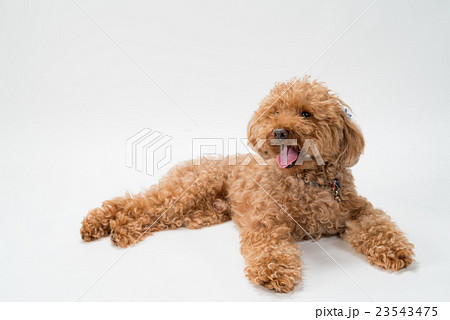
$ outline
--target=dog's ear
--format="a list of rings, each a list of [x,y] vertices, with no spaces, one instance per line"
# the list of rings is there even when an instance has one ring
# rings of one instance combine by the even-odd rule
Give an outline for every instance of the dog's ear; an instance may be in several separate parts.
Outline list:
[[[357,163],[361,154],[363,153],[365,142],[361,131],[357,125],[352,121],[348,117],[343,111],[341,115],[344,121],[343,134],[343,138],[341,142],[341,152],[338,158],[338,163],[343,167],[351,167]]]

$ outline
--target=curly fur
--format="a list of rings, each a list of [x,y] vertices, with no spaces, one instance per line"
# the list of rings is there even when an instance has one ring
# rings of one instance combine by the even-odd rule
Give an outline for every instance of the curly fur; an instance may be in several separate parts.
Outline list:
[[[308,161],[290,168],[280,168],[276,163],[276,157],[279,153],[279,146],[272,146],[267,142],[256,152],[268,162],[264,167],[252,159],[248,165],[239,165],[246,156],[240,154],[236,165],[230,165],[227,157],[221,161],[204,161],[198,166],[189,161],[176,166],[156,185],[137,195],[128,195],[105,201],[101,207],[90,211],[82,222],[81,235],[84,241],[90,241],[110,235],[112,242],[119,247],[125,247],[135,244],[154,232],[185,227],[195,229],[232,220],[240,227],[241,251],[247,263],[246,274],[251,281],[278,292],[290,292],[301,279],[302,262],[296,241],[311,237],[317,239],[324,235],[339,235],[354,247],[356,251],[365,255],[370,263],[386,270],[397,271],[411,264],[413,260],[413,246],[388,216],[357,193],[350,167],[357,163],[364,147],[364,141],[360,130],[354,122],[349,120],[344,111],[345,103],[318,81],[312,81],[307,76],[299,81],[293,80],[277,84],[255,112],[248,126],[248,137],[251,144],[255,146],[258,139],[272,139],[274,128],[284,128],[290,131],[290,138],[297,139],[299,147],[308,139],[313,139],[326,165],[319,165],[314,161]],[[337,179],[341,185],[341,202],[336,202],[327,184],[332,179]],[[311,113],[309,119],[301,116],[304,111]],[[312,185],[307,181],[314,181],[317,185]]]

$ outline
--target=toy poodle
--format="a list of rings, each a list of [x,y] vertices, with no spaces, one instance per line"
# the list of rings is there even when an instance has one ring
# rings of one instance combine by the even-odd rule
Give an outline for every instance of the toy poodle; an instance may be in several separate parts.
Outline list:
[[[129,194],[106,201],[98,208],[91,210],[82,222],[81,233],[83,241],[91,241],[110,235],[113,244],[120,247],[132,246],[154,232],[184,227],[195,229],[233,220],[240,229],[241,251],[247,265],[245,272],[250,281],[277,292],[290,292],[302,279],[302,261],[297,241],[310,239],[317,240],[323,235],[339,235],[372,264],[387,270],[396,271],[409,266],[413,261],[413,246],[386,213],[374,207],[368,200],[357,193],[350,167],[357,163],[364,147],[362,132],[350,117],[348,106],[322,83],[306,77],[277,84],[263,100],[250,121],[247,130],[249,143],[256,154],[229,156],[219,161],[202,161],[198,166],[189,160],[174,167],[157,184],[150,187],[147,191],[134,195]]]

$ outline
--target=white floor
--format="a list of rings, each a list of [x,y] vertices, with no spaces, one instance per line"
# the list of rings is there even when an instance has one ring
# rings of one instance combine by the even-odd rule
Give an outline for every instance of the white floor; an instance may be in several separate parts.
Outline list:
[[[379,1],[352,25],[372,1],[275,1],[171,2],[126,1],[78,1],[86,13],[73,1],[9,1],[0,2],[0,209],[3,231],[0,235],[0,299],[4,300],[169,301],[370,301],[369,294],[377,301],[448,301],[450,280],[448,187],[449,173],[449,108],[448,73],[450,3],[442,1]],[[365,154],[354,170],[360,192],[389,213],[416,246],[417,261],[407,270],[393,274],[372,267],[339,238],[321,239],[320,243],[344,268],[346,273],[313,242],[303,242],[304,283],[289,295],[276,294],[250,284],[243,274],[244,263],[239,251],[238,229],[230,223],[194,231],[184,229],[159,233],[127,251],[113,247],[108,239],[86,244],[81,241],[79,234],[80,222],[89,209],[100,205],[103,200],[131,191],[136,192],[153,184],[177,161],[191,158],[192,138],[244,138],[251,113],[275,82],[300,75],[306,70],[315,78],[323,80],[354,109],[353,119],[361,125],[367,142]],[[152,176],[126,167],[126,139],[146,127],[172,136],[173,161]],[[182,111],[141,68],[145,69],[187,112]],[[328,48],[351,25],[350,29],[333,46]],[[104,28],[104,32],[89,16]]]

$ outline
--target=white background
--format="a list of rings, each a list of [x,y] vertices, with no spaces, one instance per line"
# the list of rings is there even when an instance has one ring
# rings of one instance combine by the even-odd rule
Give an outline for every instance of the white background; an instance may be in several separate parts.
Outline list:
[[[84,244],[79,237],[80,222],[87,212],[105,200],[129,191],[137,192],[155,183],[177,161],[191,158],[191,138],[245,138],[248,119],[275,82],[300,75],[319,57],[308,71],[313,77],[324,81],[354,109],[353,119],[362,127],[368,147],[354,172],[360,192],[389,213],[416,246],[417,261],[407,270],[392,274],[371,266],[339,238],[322,239],[319,243],[378,301],[408,301],[449,300],[449,213],[447,207],[450,153],[448,145],[449,95],[448,91],[450,4],[444,1],[379,1],[325,54],[326,49],[371,5],[371,1],[192,1],[79,1],[89,14],[170,93],[199,124],[194,123],[73,1],[0,1],[0,211],[3,227],[0,236],[0,300],[75,300],[89,288],[80,300],[109,301],[350,301],[368,301],[369,297],[313,242],[303,242],[304,282],[291,294],[277,294],[251,284],[243,275],[244,261],[240,254],[238,230],[231,222],[199,230],[182,229],[158,233],[127,251],[112,246],[108,238]],[[172,135],[173,162],[152,176],[125,167],[126,139],[146,127]],[[103,277],[91,286],[112,265]]]

